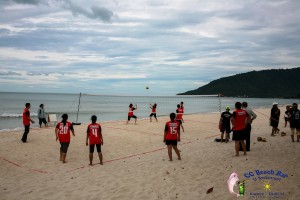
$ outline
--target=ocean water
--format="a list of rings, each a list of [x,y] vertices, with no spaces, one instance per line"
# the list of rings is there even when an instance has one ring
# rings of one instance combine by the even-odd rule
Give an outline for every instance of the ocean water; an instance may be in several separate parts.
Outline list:
[[[79,94],[65,94],[43,93],[16,93],[0,92],[0,132],[7,131],[11,131],[19,129],[23,129],[22,120],[22,113],[26,102],[31,103],[31,117],[35,122],[31,127],[38,127],[37,111],[40,104],[44,104],[46,113],[56,114],[59,121],[61,120],[61,115],[66,112],[69,116],[69,121],[85,123],[90,121],[90,117],[94,114],[98,116],[98,121],[104,121],[127,120],[128,107],[130,103],[136,104],[138,108],[134,113],[139,118],[148,118],[151,112],[149,104],[157,103],[157,116],[164,116],[176,111],[177,106],[180,102],[184,102],[185,114],[222,112],[228,104],[233,110],[235,101],[247,101],[249,105],[249,108],[271,108],[274,101],[282,105],[292,104],[293,102],[300,103],[300,99],[278,99],[244,98],[231,98],[212,96],[123,96],[97,95],[81,94],[81,98]]]

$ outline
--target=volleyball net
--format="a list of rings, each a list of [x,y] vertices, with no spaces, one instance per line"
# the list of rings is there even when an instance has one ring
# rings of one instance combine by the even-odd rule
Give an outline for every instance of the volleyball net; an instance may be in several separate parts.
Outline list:
[[[94,114],[100,117],[99,120],[105,121],[118,120],[123,120],[127,119],[127,115],[129,107],[129,104],[133,103],[133,106],[137,106],[137,110],[134,111],[134,114],[139,118],[144,118],[148,117],[151,113],[151,105],[157,103],[157,108],[156,110],[157,116],[164,116],[168,115],[173,112],[176,112],[177,105],[183,102],[184,110],[184,114],[208,113],[215,112],[221,112],[222,108],[220,107],[222,106],[221,99],[218,94],[214,95],[207,95],[173,96],[122,96],[100,95],[81,94],[78,98],[77,104],[75,100],[70,107],[67,112],[72,114],[74,122],[75,120],[74,114],[78,111],[78,121],[85,122],[89,121],[90,116]]]

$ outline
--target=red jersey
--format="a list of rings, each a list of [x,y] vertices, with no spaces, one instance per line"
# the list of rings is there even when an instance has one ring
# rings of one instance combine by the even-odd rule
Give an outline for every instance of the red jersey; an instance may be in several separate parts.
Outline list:
[[[28,108],[25,108],[23,112],[23,125],[26,125],[24,126],[30,125],[30,120],[28,118],[30,117],[30,113]]]
[[[239,109],[238,109],[233,112],[232,116],[234,119],[234,125],[233,130],[242,130],[246,128],[246,120],[248,116],[248,114],[245,110]]]
[[[179,131],[180,129],[180,123],[176,121],[170,121],[166,123],[165,128],[165,132],[167,132],[166,136],[166,140],[177,140]]]
[[[100,144],[101,142],[101,125],[97,123],[93,123],[95,124],[89,124],[87,129],[87,133],[89,137],[90,144]]]
[[[176,111],[177,115],[176,116],[176,120],[181,120],[182,118],[183,113],[183,109],[182,108],[178,108]]]
[[[133,116],[134,114],[134,112],[132,112],[136,109],[134,107],[130,107],[132,108],[129,108],[128,116]]]
[[[56,127],[58,129],[58,133],[59,141],[62,142],[70,142],[70,131],[73,130],[73,126],[72,123],[67,121],[65,127],[63,122],[59,122]]]
[[[152,107],[152,113],[156,113],[156,107]]]

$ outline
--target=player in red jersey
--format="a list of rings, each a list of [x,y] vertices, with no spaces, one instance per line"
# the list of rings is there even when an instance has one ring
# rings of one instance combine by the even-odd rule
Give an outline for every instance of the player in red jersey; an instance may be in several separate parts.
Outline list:
[[[182,113],[184,113],[184,108],[183,104],[185,103],[181,102],[180,104],[181,110],[182,108]],[[182,118],[182,123],[184,123],[183,116]]]
[[[240,143],[241,143],[244,153],[244,155],[248,155],[246,153],[246,146],[244,140],[246,140],[247,136],[246,132],[245,131],[247,123],[251,120],[251,118],[249,114],[244,110],[241,109],[242,105],[240,102],[236,102],[235,105],[236,110],[234,111],[230,120],[231,120],[233,132],[233,136],[232,140],[235,140],[235,147],[236,155],[234,156],[239,156]]]
[[[156,123],[158,121],[156,115],[156,111],[157,105],[155,102],[154,105],[151,105],[150,103],[150,109],[152,109],[152,113],[150,115],[150,122],[152,122],[152,117],[153,115],[156,120]]]
[[[181,127],[184,133],[184,128],[182,124],[183,120],[182,116],[183,114],[183,110],[180,105],[179,103],[177,106],[176,114],[177,113],[176,117],[176,121],[178,121],[179,122]]]
[[[67,121],[68,120],[68,116],[67,114],[63,114],[62,117],[62,121],[57,124],[55,131],[56,137],[56,142],[58,139],[61,145],[60,150],[60,161],[62,161],[62,163],[66,163],[65,159],[66,159],[67,152],[70,142],[70,132],[72,132],[73,136],[75,136],[73,126],[71,122]]]
[[[172,148],[173,148],[178,157],[178,160],[182,160],[181,159],[180,153],[177,147],[177,142],[180,142],[180,124],[175,119],[176,115],[175,113],[171,113],[170,116],[171,121],[167,122],[165,126],[163,142],[167,145],[169,160],[172,161]]]
[[[27,136],[29,132],[30,128],[30,122],[33,123],[35,122],[30,118],[30,112],[29,110],[31,107],[30,103],[26,103],[25,106],[23,113],[23,119],[24,131],[21,141],[24,143],[28,142],[27,141]]]
[[[94,150],[95,144],[97,149],[97,150],[101,166],[102,164],[103,166],[103,156],[101,150],[101,145],[103,145],[103,139],[101,125],[98,123],[96,123],[97,119],[97,116],[93,115],[91,118],[92,123],[88,125],[87,129],[86,146],[88,146],[88,139],[89,141],[89,156],[90,164],[92,167],[93,156]]]
[[[129,107],[128,115],[128,119],[126,124],[128,124],[131,118],[134,118],[135,120],[135,126],[137,123],[137,118],[134,114],[134,110],[138,109],[137,108],[137,106],[136,104],[134,108],[133,104],[130,104]]]

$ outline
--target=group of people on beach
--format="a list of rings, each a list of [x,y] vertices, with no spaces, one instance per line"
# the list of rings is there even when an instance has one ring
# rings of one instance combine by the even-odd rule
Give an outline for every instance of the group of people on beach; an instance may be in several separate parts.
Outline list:
[[[184,112],[183,102],[177,105],[176,114],[171,112],[170,116],[170,121],[167,122],[165,126],[164,133],[163,142],[167,145],[169,160],[172,161],[172,147],[180,160],[181,160],[180,152],[177,147],[177,142],[180,142],[180,126],[184,132],[182,124],[183,120],[182,116]],[[90,165],[93,165],[93,155],[95,147],[96,147],[100,162],[101,166],[103,163],[103,156],[101,150],[101,145],[104,145],[103,140],[102,129],[100,123],[97,123],[97,116],[93,115],[91,118],[91,123],[87,127],[86,145],[89,146],[89,155]],[[60,160],[64,164],[66,161],[67,153],[71,138],[71,132],[74,137],[75,133],[72,123],[68,121],[68,114],[62,114],[62,121],[57,123],[55,130],[56,140],[60,142]],[[23,113],[23,122],[25,129],[22,139],[23,144],[27,142],[27,136],[29,132],[30,127],[30,123],[35,123],[30,117],[30,112],[29,110],[31,107],[30,103],[26,103]],[[133,106],[132,102],[129,106],[128,117],[126,124],[128,124],[131,118],[135,118],[135,124],[137,124],[137,118],[134,114],[134,110],[137,110],[137,105]],[[47,126],[46,120],[40,116],[45,115],[44,109],[44,105],[42,103],[38,111],[39,115],[39,119],[40,128],[43,122]],[[155,102],[152,106],[150,103],[150,107],[152,111],[150,115],[150,122],[152,122],[152,116],[157,120],[156,111],[157,104]]]
[[[235,142],[235,156],[239,156],[239,151],[243,151],[245,156],[247,151],[250,151],[250,147],[251,127],[252,122],[258,117],[252,110],[248,108],[248,102],[235,102],[235,110],[232,114],[230,111],[230,107],[226,105],[226,111],[221,113],[221,116],[219,122],[219,129],[221,133],[221,143],[225,142],[226,144],[229,140],[231,131],[233,131],[233,136],[232,138]],[[287,105],[284,117],[286,127],[288,122],[290,124],[291,132],[291,136],[292,142],[295,142],[294,135],[297,135],[297,142],[300,142],[300,112],[297,103],[293,103],[292,106]],[[280,110],[278,107],[278,103],[274,102],[271,110],[270,117],[270,125],[272,128],[271,136],[275,136],[276,133],[279,133],[280,129],[278,128],[280,116]],[[265,138],[261,138],[262,141],[265,141]],[[282,132],[283,137],[286,133]],[[225,139],[223,138],[225,134]]]
[[[292,142],[295,142],[295,134],[297,138],[297,142],[300,142],[300,112],[298,108],[298,104],[296,103],[291,104],[293,105],[288,105],[286,106],[286,110],[284,116],[284,127],[287,127],[288,122],[290,124],[291,134],[291,138]],[[272,131],[271,136],[275,136],[281,130],[277,127],[279,126],[280,114],[280,110],[278,107],[278,103],[274,102],[271,110],[270,123],[271,127],[272,125]],[[282,137],[283,136],[287,134],[285,132],[281,132]]]
[[[223,143],[224,139],[224,133],[225,135],[225,142],[227,143],[229,140],[229,135],[232,130],[233,132],[232,140],[236,141],[235,142],[235,152],[236,152],[235,156],[239,156],[239,152],[241,149],[244,153],[244,155],[247,155],[246,151],[250,151],[250,143],[251,129],[252,129],[251,125],[253,121],[257,118],[257,116],[252,110],[248,108],[248,103],[246,102],[236,102],[235,105],[235,111],[232,113],[230,113],[230,107],[226,105],[226,111],[221,113],[221,116],[219,122],[219,129],[221,133],[221,143]],[[232,124],[232,129],[231,127]]]

